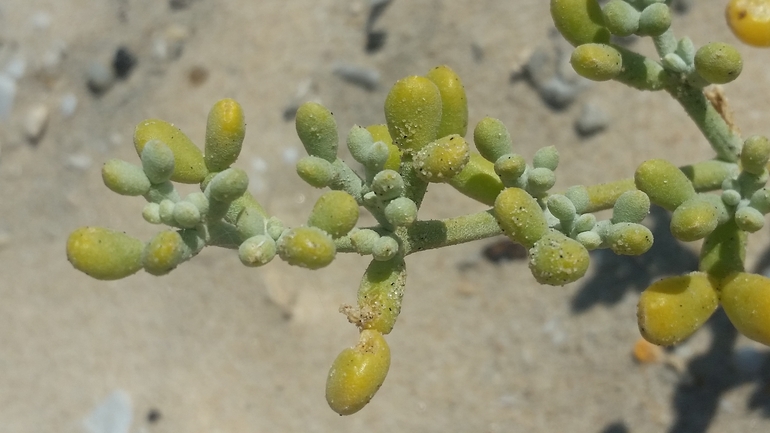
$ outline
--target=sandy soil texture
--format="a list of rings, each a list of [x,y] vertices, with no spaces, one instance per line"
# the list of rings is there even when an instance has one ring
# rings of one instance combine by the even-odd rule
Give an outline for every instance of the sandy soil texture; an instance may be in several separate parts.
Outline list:
[[[141,220],[142,199],[117,196],[102,186],[100,164],[112,157],[138,162],[130,138],[135,124],[148,117],[170,120],[198,142],[203,140],[207,111],[218,98],[233,97],[243,105],[249,129],[239,165],[251,175],[250,189],[267,209],[290,225],[302,224],[320,192],[299,181],[292,166],[302,151],[290,114],[297,101],[319,100],[334,112],[341,132],[357,124],[383,123],[382,105],[390,85],[402,76],[425,73],[434,65],[449,64],[466,83],[472,125],[485,116],[499,117],[510,129],[517,150],[529,159],[539,147],[556,144],[562,155],[557,188],[627,178],[643,160],[662,156],[679,165],[711,157],[712,151],[678,104],[663,93],[640,93],[616,83],[588,84],[564,110],[551,110],[527,81],[511,77],[534,50],[557,55],[546,0],[394,0],[374,24],[373,30],[386,36],[379,50],[366,52],[369,0],[5,0],[0,3],[0,70],[16,84],[15,98],[0,127],[0,432],[84,432],[83,419],[114,390],[123,390],[133,403],[131,432],[590,432],[761,432],[770,430],[770,358],[768,350],[736,335],[721,313],[684,345],[665,354],[661,362],[639,365],[630,354],[638,335],[635,313],[638,292],[657,277],[694,269],[696,245],[681,245],[666,236],[667,215],[656,211],[649,219],[659,240],[652,254],[632,260],[595,253],[587,278],[565,287],[539,287],[521,259],[493,264],[481,253],[494,239],[411,256],[405,304],[396,328],[388,339],[394,357],[388,379],[371,404],[353,417],[337,417],[324,401],[324,384],[329,365],[341,349],[356,342],[356,331],[336,309],[352,301],[367,259],[345,255],[323,270],[311,272],[275,262],[263,269],[245,269],[232,252],[211,248],[165,277],[157,278],[141,273],[118,282],[97,282],[71,268],[63,250],[68,233],[82,225],[110,226],[148,239],[157,229]],[[769,134],[770,52],[738,45],[746,61],[742,78],[724,88],[743,134]],[[719,40],[738,44],[723,22],[724,0],[702,0],[674,18],[675,31],[699,44]],[[420,218],[443,218],[485,208],[447,187],[431,186]],[[573,126],[586,102],[596,106],[611,118],[604,132],[580,139]],[[137,60],[123,78],[110,83],[109,66],[121,46]],[[377,71],[380,79],[368,88],[342,78],[338,71]],[[752,237],[749,263],[753,268],[768,244],[767,229]],[[638,40],[632,47],[651,54],[650,40]],[[104,87],[98,96],[87,87],[88,76]]]

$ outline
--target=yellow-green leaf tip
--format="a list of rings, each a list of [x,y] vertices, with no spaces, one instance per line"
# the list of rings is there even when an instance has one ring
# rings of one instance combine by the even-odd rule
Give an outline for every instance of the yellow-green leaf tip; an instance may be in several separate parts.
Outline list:
[[[331,409],[341,415],[350,415],[357,412],[367,405],[384,382],[390,366],[390,349],[382,334],[373,330],[363,330],[357,345],[342,351],[334,361],[327,376],[326,389],[326,399]]]
[[[124,233],[100,227],[82,227],[71,233],[68,239],[66,249],[68,259],[75,268],[94,278],[102,280],[116,280],[133,274],[142,268],[142,252],[144,248],[143,242]]]

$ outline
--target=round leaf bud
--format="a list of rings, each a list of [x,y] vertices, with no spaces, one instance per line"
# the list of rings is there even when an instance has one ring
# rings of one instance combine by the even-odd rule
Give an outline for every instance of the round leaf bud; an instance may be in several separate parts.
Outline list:
[[[160,207],[158,203],[147,203],[144,207],[142,213],[143,218],[148,222],[152,224],[161,224],[162,220],[160,216]]]
[[[380,198],[384,200],[389,200],[400,196],[403,191],[404,183],[402,176],[397,171],[387,169],[381,171],[374,176],[371,185],[373,192]]]
[[[105,185],[112,191],[125,196],[138,196],[146,194],[150,189],[151,185],[150,181],[142,168],[119,159],[110,159],[102,166],[102,178]]]
[[[350,240],[355,250],[361,255],[367,255],[372,254],[376,241],[380,238],[379,234],[373,230],[369,229],[354,229],[350,234]]]
[[[324,159],[314,156],[308,156],[300,159],[297,163],[296,170],[301,179],[310,185],[317,188],[324,188],[331,184],[335,176],[335,172],[332,164]]]
[[[713,42],[703,46],[697,50],[695,57],[695,68],[697,73],[708,82],[714,84],[723,84],[728,83],[734,80],[739,76],[743,66],[742,58],[737,49],[731,45],[720,42]]]
[[[650,207],[650,199],[644,192],[637,190],[624,192],[617,200],[613,208],[613,215],[611,221],[614,223],[624,222],[635,223],[639,223],[648,215]]]
[[[555,217],[561,221],[571,221],[577,217],[574,204],[565,196],[560,194],[553,194],[548,197],[547,204],[548,209]]]
[[[506,188],[500,193],[495,201],[494,208],[495,217],[503,232],[512,240],[528,248],[533,247],[538,240],[547,233],[548,229],[547,221],[539,204],[528,192],[518,188]]]
[[[550,12],[555,25],[559,32],[574,46],[589,43],[608,43],[610,39],[610,33],[604,25],[604,21],[601,8],[596,0],[550,0]]]
[[[677,167],[665,160],[659,159],[644,161],[637,169],[635,173],[635,183],[637,188],[647,194],[651,202],[661,206],[670,211],[672,211],[687,200],[691,198],[696,194],[693,185],[684,173]]]
[[[740,156],[742,168],[745,171],[758,176],[763,174],[770,159],[770,140],[762,136],[752,136],[745,140]]]
[[[669,346],[679,343],[690,336],[707,321],[716,309],[719,301],[718,294],[715,289],[716,281],[703,272],[694,272],[687,275],[663,278],[649,286],[640,296],[637,313],[638,325],[641,334],[648,341],[656,345]]]
[[[687,201],[678,207],[672,214],[670,226],[672,235],[678,239],[684,241],[693,241],[701,239],[705,237],[716,229],[719,221],[719,209],[711,202],[697,196]]]
[[[390,236],[382,236],[375,241],[372,250],[373,259],[377,261],[387,261],[395,257],[399,250],[399,245],[396,239]]]
[[[242,108],[235,100],[227,98],[217,101],[208,114],[204,149],[205,151],[204,160],[209,172],[223,171],[236,161],[240,153],[245,135],[245,122]]]
[[[270,262],[276,254],[276,244],[274,240],[268,236],[264,235],[257,235],[247,239],[240,245],[238,250],[239,254],[239,258],[244,265],[251,267],[261,266]]]
[[[761,275],[740,272],[730,276],[723,281],[720,286],[720,300],[725,312],[730,320],[740,333],[753,340],[766,345],[770,345],[770,294],[770,279]]]
[[[174,201],[167,199],[163,199],[159,204],[159,216],[162,223],[168,225],[173,226],[175,225],[175,221],[173,217],[173,213],[175,205]]]
[[[570,62],[576,72],[585,78],[595,81],[607,81],[617,76],[622,71],[622,58],[620,52],[616,49],[609,45],[603,44],[590,43],[577,46],[571,55]]]
[[[750,206],[746,206],[739,209],[735,212],[735,221],[738,228],[747,232],[752,233],[760,230],[764,225],[764,215],[756,209]]]
[[[163,275],[168,273],[189,257],[189,249],[185,244],[180,234],[177,231],[167,230],[156,234],[144,249],[143,258],[142,260],[145,271],[156,276]]]
[[[551,230],[537,241],[530,250],[529,267],[536,280],[541,284],[556,285],[564,285],[577,280],[583,276],[587,270],[590,261],[588,252],[584,246],[579,242],[566,236],[559,232]]]
[[[367,161],[367,155],[371,146],[373,145],[374,141],[371,133],[367,129],[357,125],[354,125],[348,134],[346,142],[352,157],[357,161],[365,165]]]
[[[742,199],[741,194],[735,190],[730,189],[728,190],[724,190],[721,195],[722,200],[726,206],[737,206]]]
[[[100,227],[82,227],[71,233],[67,241],[67,258],[76,269],[94,278],[101,280],[114,280],[123,278],[135,273],[142,268],[142,252],[144,248],[143,242],[124,233]]]
[[[505,185],[514,185],[525,173],[527,169],[526,161],[521,155],[515,154],[505,154],[498,159],[494,164],[494,171],[500,178]]]
[[[437,138],[442,119],[442,101],[440,92],[436,85],[428,78],[417,76],[410,76],[397,81],[389,92],[385,102],[385,115],[390,136],[397,147],[407,153],[419,151],[423,147]]]
[[[588,213],[589,214],[583,214],[578,216],[574,222],[574,232],[579,233],[589,231],[593,229],[597,223],[596,217],[592,214]]]
[[[607,28],[612,34],[623,37],[632,35],[637,31],[639,24],[640,12],[624,0],[610,0],[602,9],[605,24]]]
[[[201,214],[197,207],[192,203],[185,201],[180,201],[175,204],[173,211],[173,217],[179,227],[186,228],[193,228],[201,222]]]
[[[470,156],[469,147],[466,141],[459,135],[453,134],[439,139],[426,145],[415,154],[413,162],[419,176],[424,180],[428,182],[446,182],[456,175],[464,168],[468,161]]]
[[[653,37],[661,35],[668,30],[671,24],[671,12],[669,7],[664,3],[653,3],[646,7],[641,13],[639,19],[638,28],[636,33],[640,35]]]
[[[575,238],[578,242],[582,244],[586,249],[590,251],[600,247],[602,244],[602,240],[601,236],[597,233],[592,231],[585,231],[577,234]]]
[[[201,150],[180,130],[170,123],[157,119],[148,119],[138,124],[135,130],[133,139],[137,154],[141,157],[145,145],[152,140],[159,140],[170,148],[174,156],[174,168],[170,180],[177,182],[191,184],[202,182],[208,173]]]
[[[334,361],[328,375],[326,385],[326,400],[330,407],[340,415],[348,415],[358,412],[371,400],[383,383],[388,372],[390,364],[390,350],[381,333],[373,330],[362,330],[357,346],[343,350]]]
[[[242,169],[236,168],[229,168],[214,176],[207,188],[211,197],[220,202],[229,203],[242,196],[246,191],[248,187],[248,175]]]
[[[285,261],[291,265],[303,267],[310,269],[318,269],[326,266],[332,262],[336,253],[336,248],[331,236],[319,228],[313,227],[297,227],[286,231],[281,235],[277,241],[277,248],[279,256]]]
[[[382,142],[386,144],[389,150],[387,159],[383,167],[385,169],[399,170],[401,158],[401,151],[393,142],[389,133],[387,125],[379,125],[371,125],[366,128],[372,135],[374,142]]]
[[[533,168],[546,168],[552,171],[556,170],[559,162],[559,155],[557,150],[555,146],[547,146],[537,150],[533,158]]]
[[[556,181],[556,177],[554,172],[547,168],[539,167],[541,168],[534,168],[528,172],[528,176],[527,191],[536,196],[540,196],[544,194],[553,187]]]
[[[477,149],[482,156],[489,161],[494,163],[504,155],[509,154],[512,150],[512,141],[508,130],[500,120],[489,117],[484,117],[476,126],[473,133],[474,143]]]
[[[440,93],[442,104],[442,110],[441,123],[438,130],[437,137],[442,137],[454,134],[464,137],[467,131],[468,121],[468,111],[467,100],[463,85],[458,75],[448,66],[443,65],[435,67],[429,71],[425,76],[436,85]]]
[[[406,197],[399,197],[389,202],[384,209],[384,214],[387,221],[395,227],[405,226],[409,226],[416,221],[418,209],[414,201]]]
[[[306,102],[299,107],[296,114],[295,121],[296,131],[309,156],[315,156],[323,159],[329,162],[333,162],[337,159],[338,137],[337,125],[332,113],[328,109],[322,105],[314,102]]]
[[[355,199],[348,193],[341,191],[329,191],[321,196],[316,202],[310,215],[308,221],[308,226],[318,227],[335,238],[346,235],[350,230],[354,228],[358,220],[359,214],[359,206]]]
[[[637,256],[645,253],[653,246],[653,236],[650,230],[646,227],[640,224],[628,222],[621,222],[612,225],[607,241],[612,251],[619,255]]]

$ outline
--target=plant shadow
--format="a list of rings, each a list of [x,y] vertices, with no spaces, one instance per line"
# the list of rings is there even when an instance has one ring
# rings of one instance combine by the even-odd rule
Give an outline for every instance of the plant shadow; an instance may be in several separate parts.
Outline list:
[[[670,219],[668,212],[658,206],[652,206],[649,218],[654,239],[654,244],[648,252],[640,256],[619,256],[606,249],[592,251],[591,256],[595,269],[592,277],[585,282],[571,301],[572,313],[580,314],[598,304],[613,305],[620,301],[630,289],[640,293],[654,281],[663,276],[684,274],[698,269],[698,256],[671,236],[669,229]]]

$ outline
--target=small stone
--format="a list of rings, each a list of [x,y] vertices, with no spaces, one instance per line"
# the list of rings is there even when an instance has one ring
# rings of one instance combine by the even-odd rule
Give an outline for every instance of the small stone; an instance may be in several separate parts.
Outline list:
[[[127,47],[119,47],[116,51],[113,59],[112,66],[114,74],[118,79],[126,79],[136,65],[137,61],[136,57]]]
[[[648,364],[661,362],[664,357],[664,352],[662,348],[647,341],[643,338],[639,338],[634,345],[632,351],[632,355],[635,361],[641,364]]]
[[[94,409],[85,419],[83,423],[85,430],[89,433],[128,433],[132,423],[133,411],[130,397],[122,390],[114,391]]]
[[[380,74],[378,70],[371,68],[345,63],[339,63],[333,67],[333,73],[349,83],[356,85],[370,91],[375,90],[379,84],[380,78]]]
[[[208,71],[205,67],[199,66],[195,66],[190,69],[188,75],[188,79],[191,85],[196,86],[196,87],[202,85],[207,79],[209,75]]]
[[[70,155],[67,159],[67,164],[68,166],[78,170],[86,170],[91,167],[92,163],[92,159],[89,155],[85,154],[76,154]]]
[[[78,101],[77,96],[73,93],[67,93],[61,97],[59,106],[61,114],[65,119],[73,115],[77,107]]]
[[[28,140],[33,143],[37,143],[42,137],[47,125],[49,117],[49,108],[43,104],[38,104],[29,109],[25,117],[23,125],[25,135]]]
[[[153,56],[160,60],[174,60],[180,57],[183,52],[184,44],[189,35],[189,31],[186,27],[176,24],[171,24],[153,39]]]
[[[609,122],[609,118],[605,111],[596,105],[591,103],[585,103],[581,108],[581,112],[575,123],[575,131],[582,137],[588,137],[604,130]]]
[[[107,91],[111,87],[114,82],[115,77],[110,69],[101,62],[92,62],[89,66],[87,72],[87,84],[92,93],[99,95]]]
[[[169,6],[171,10],[181,10],[186,8],[189,7],[193,0],[169,0]]]

